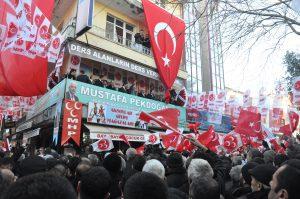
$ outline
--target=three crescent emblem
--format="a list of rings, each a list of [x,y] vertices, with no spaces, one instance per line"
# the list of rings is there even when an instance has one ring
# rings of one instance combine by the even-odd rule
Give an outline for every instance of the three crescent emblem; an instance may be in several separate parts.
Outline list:
[[[75,109],[76,110],[80,110],[81,109],[80,104],[79,102],[75,102],[74,105],[74,107],[70,107],[70,102],[67,102],[65,106],[67,110],[71,111],[70,112],[70,116],[75,117],[79,116],[77,115],[79,114],[74,114]]]

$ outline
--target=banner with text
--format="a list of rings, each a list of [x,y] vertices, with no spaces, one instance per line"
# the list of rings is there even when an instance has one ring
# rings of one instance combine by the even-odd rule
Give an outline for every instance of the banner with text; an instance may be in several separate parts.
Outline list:
[[[113,104],[114,107],[125,109],[133,114],[140,113],[141,111],[150,112],[167,108],[177,108],[180,112],[179,121],[179,127],[185,128],[186,124],[186,109],[183,107],[176,106],[169,104],[132,95],[92,85],[68,79],[67,81],[65,98],[69,99],[73,99],[89,106],[89,102],[93,102],[98,103],[104,105]],[[107,107],[106,113],[112,117],[117,114],[112,111],[112,107]],[[101,117],[98,118],[94,116],[94,121],[101,120]],[[98,105],[97,109],[99,110],[100,106]],[[103,114],[105,115],[104,110],[103,110]],[[106,107],[101,107],[103,109]],[[90,113],[91,109],[90,110],[88,113]]]
[[[127,108],[114,106],[107,103],[99,103],[89,102],[88,107],[88,114],[87,121],[93,123],[98,123],[103,124],[120,126],[127,127],[138,127],[138,123],[137,123],[139,115],[139,111],[135,110],[131,110],[127,109]]]

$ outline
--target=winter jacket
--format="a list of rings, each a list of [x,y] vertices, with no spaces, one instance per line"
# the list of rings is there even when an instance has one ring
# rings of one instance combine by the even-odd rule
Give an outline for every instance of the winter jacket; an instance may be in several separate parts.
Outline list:
[[[166,180],[168,187],[170,187],[178,189],[183,192],[187,194],[189,193],[189,184],[186,169],[182,168],[184,167],[180,167],[178,168],[169,168],[167,171],[166,176]]]
[[[268,189],[263,189],[263,190],[252,192],[248,194],[238,198],[239,199],[268,199],[268,194],[270,190]]]

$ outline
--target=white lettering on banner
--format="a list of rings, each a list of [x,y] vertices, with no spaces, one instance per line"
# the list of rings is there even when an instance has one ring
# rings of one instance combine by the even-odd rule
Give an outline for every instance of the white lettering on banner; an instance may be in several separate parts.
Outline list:
[[[72,44],[71,45],[71,50],[76,51],[79,53],[86,54],[87,55],[91,55],[91,49],[88,49],[84,47]]]
[[[96,49],[86,47],[82,45],[78,44],[71,43],[70,46],[70,54],[75,54],[75,55],[87,58],[102,62],[108,64],[127,70],[138,73],[139,74],[147,76],[154,79],[159,79],[159,74],[155,71],[148,68],[144,67],[143,66],[118,57]]]
[[[102,99],[116,102],[125,104],[130,103],[130,104],[138,107],[151,109],[156,110],[160,110],[166,108],[166,106],[164,106],[159,103],[151,102],[132,97],[129,97],[129,101],[126,100],[128,99],[124,96],[117,94],[111,93],[107,91],[98,90],[96,89],[83,86],[81,86],[80,93],[83,95],[91,96],[93,97],[97,97],[100,99]]]
[[[70,136],[75,135],[77,130],[78,130],[78,125],[77,125],[79,122],[80,121],[76,118],[67,118],[67,123],[68,121],[67,128],[67,132],[68,136]]]

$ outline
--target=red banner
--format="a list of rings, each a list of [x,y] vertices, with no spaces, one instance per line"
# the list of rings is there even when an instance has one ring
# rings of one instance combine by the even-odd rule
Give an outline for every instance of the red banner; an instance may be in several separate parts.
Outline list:
[[[82,117],[82,105],[81,103],[66,99],[65,102],[64,112],[63,121],[62,136],[61,141],[61,145],[65,144],[69,139],[73,139],[73,140],[79,147],[80,143],[81,121]]]
[[[144,0],[142,1],[150,37],[151,45],[153,50],[154,56],[158,71],[160,75],[162,81],[168,90],[171,88],[177,76],[179,68],[183,50],[185,39],[185,24],[183,20],[178,18],[165,10],[156,5],[148,0]]]
[[[48,0],[47,2],[36,0],[32,0],[32,3],[27,5],[22,1],[15,1],[15,3],[5,3],[11,1],[0,1],[0,25],[6,27],[5,40],[3,43],[2,49],[0,55],[0,95],[12,95],[31,96],[43,94],[46,92],[47,74],[47,58],[41,57],[30,58],[24,54],[24,49],[26,49],[26,53],[30,54],[32,46],[35,46],[35,42],[23,41],[22,32],[25,28],[21,29],[17,22],[21,20],[19,11],[21,11],[29,6],[31,9],[26,9],[26,18],[31,24],[31,20],[36,22],[44,21],[46,18],[50,20],[54,6],[54,0]],[[31,29],[34,34],[34,40],[38,32],[40,36],[44,29]],[[36,15],[33,20],[30,17],[36,10],[41,10],[41,15]],[[20,39],[16,40],[18,34]],[[47,26],[47,33],[49,29]],[[1,49],[1,42],[0,47]]]

